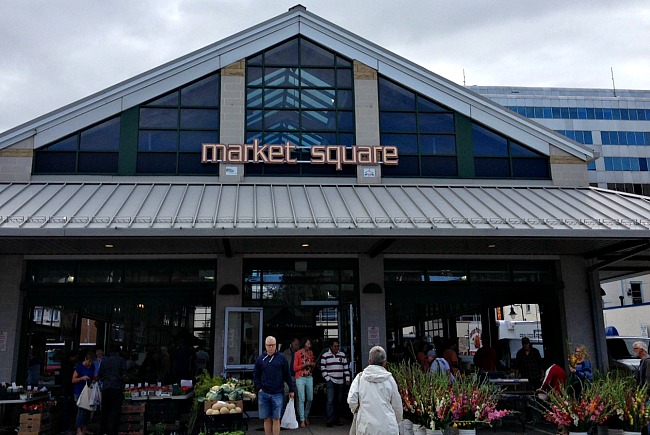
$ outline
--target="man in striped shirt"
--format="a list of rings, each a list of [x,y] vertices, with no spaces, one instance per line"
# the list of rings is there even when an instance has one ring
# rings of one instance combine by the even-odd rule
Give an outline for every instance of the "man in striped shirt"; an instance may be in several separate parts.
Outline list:
[[[326,382],[327,392],[326,425],[331,428],[334,424],[342,426],[340,418],[341,413],[340,409],[343,390],[343,384],[350,386],[351,376],[347,359],[344,353],[339,351],[339,344],[338,340],[333,340],[330,345],[330,349],[323,354],[320,361],[321,372]]]

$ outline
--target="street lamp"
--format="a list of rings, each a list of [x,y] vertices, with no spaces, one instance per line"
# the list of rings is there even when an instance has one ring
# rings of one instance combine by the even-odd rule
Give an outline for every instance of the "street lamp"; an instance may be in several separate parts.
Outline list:
[[[509,315],[513,321],[517,315],[514,309],[514,306],[519,306],[522,312],[522,320],[526,320],[524,312],[523,305],[521,304],[512,304],[510,307]]]

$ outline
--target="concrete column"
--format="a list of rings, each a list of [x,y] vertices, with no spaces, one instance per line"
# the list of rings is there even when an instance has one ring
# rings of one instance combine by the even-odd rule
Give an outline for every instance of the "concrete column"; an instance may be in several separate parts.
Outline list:
[[[219,257],[217,260],[217,272],[216,285],[217,291],[215,305],[214,328],[215,334],[213,342],[214,355],[213,370],[213,374],[221,374],[224,369],[224,345],[225,307],[242,307],[243,297],[242,279],[243,267],[243,260],[241,256],[234,256],[232,257]],[[219,292],[222,287],[228,284],[234,285],[239,290],[239,294],[233,295],[220,295]]]
[[[384,284],[384,261],[383,256],[379,256],[372,258],[363,255],[359,260],[360,307],[359,312],[360,335],[361,367],[356,367],[356,373],[360,372],[367,364],[369,351],[372,346],[369,343],[369,331],[378,331],[379,337],[379,343],[374,343],[383,347],[388,352],[387,346],[386,325],[386,302]],[[382,289],[382,293],[364,293],[363,290],[368,283],[374,283],[379,285]]]
[[[356,129],[356,145],[362,145],[375,146],[380,145],[377,71],[366,65],[354,60],[355,121]],[[381,165],[357,165],[357,182],[361,184],[377,184],[381,183]]]
[[[0,275],[0,317],[0,382],[8,382],[15,381],[19,384],[24,384],[24,380],[16,378],[18,365],[22,362],[18,361],[23,305],[20,289],[21,278],[23,270],[23,256],[0,256],[0,268],[3,272]]]
[[[245,140],[244,134],[245,128],[245,60],[242,59],[221,69],[221,95],[220,118],[220,143],[225,144],[244,144]],[[220,182],[235,183],[242,181],[244,176],[244,164],[227,164],[221,163],[219,167],[219,178]]]
[[[602,306],[599,310],[600,314],[594,312],[594,299],[596,289],[592,289],[588,278],[588,274],[586,270],[587,264],[585,260],[578,256],[562,256],[560,261],[561,279],[565,283],[564,294],[564,319],[566,330],[567,343],[560,344],[566,347],[565,351],[572,353],[576,345],[581,344],[586,345],[592,357],[590,359],[594,368],[602,368],[602,361],[598,351],[602,348],[596,342],[599,336],[604,335],[604,324],[602,320]]]

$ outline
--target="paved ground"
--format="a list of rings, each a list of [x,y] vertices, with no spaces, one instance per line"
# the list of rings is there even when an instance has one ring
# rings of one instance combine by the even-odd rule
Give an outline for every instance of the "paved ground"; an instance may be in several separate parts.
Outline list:
[[[541,423],[537,423],[533,429],[527,425],[525,430],[520,422],[513,420],[503,421],[502,426],[494,429],[489,428],[479,429],[477,434],[483,434],[487,435],[494,434],[519,434],[542,435],[555,435],[555,429],[548,425]],[[320,417],[310,417],[311,425],[305,428],[299,428],[295,430],[282,430],[282,433],[287,434],[306,435],[310,434],[319,435],[349,435],[350,423],[348,420],[344,426],[327,427],[324,418]],[[249,422],[249,429],[246,434],[263,434],[263,425],[261,421],[257,419],[251,419]],[[453,435],[453,433],[448,434]]]

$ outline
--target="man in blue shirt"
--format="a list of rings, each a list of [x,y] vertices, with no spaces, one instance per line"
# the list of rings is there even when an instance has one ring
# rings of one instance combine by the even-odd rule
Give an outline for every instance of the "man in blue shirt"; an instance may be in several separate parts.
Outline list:
[[[253,377],[255,388],[258,393],[258,408],[259,418],[264,420],[264,425],[265,435],[279,435],[280,431],[280,420],[283,406],[284,388],[285,381],[289,387],[289,397],[293,399],[295,391],[295,384],[289,372],[289,366],[286,358],[277,352],[277,342],[275,337],[269,336],[265,340],[265,352],[259,356],[254,366]]]

